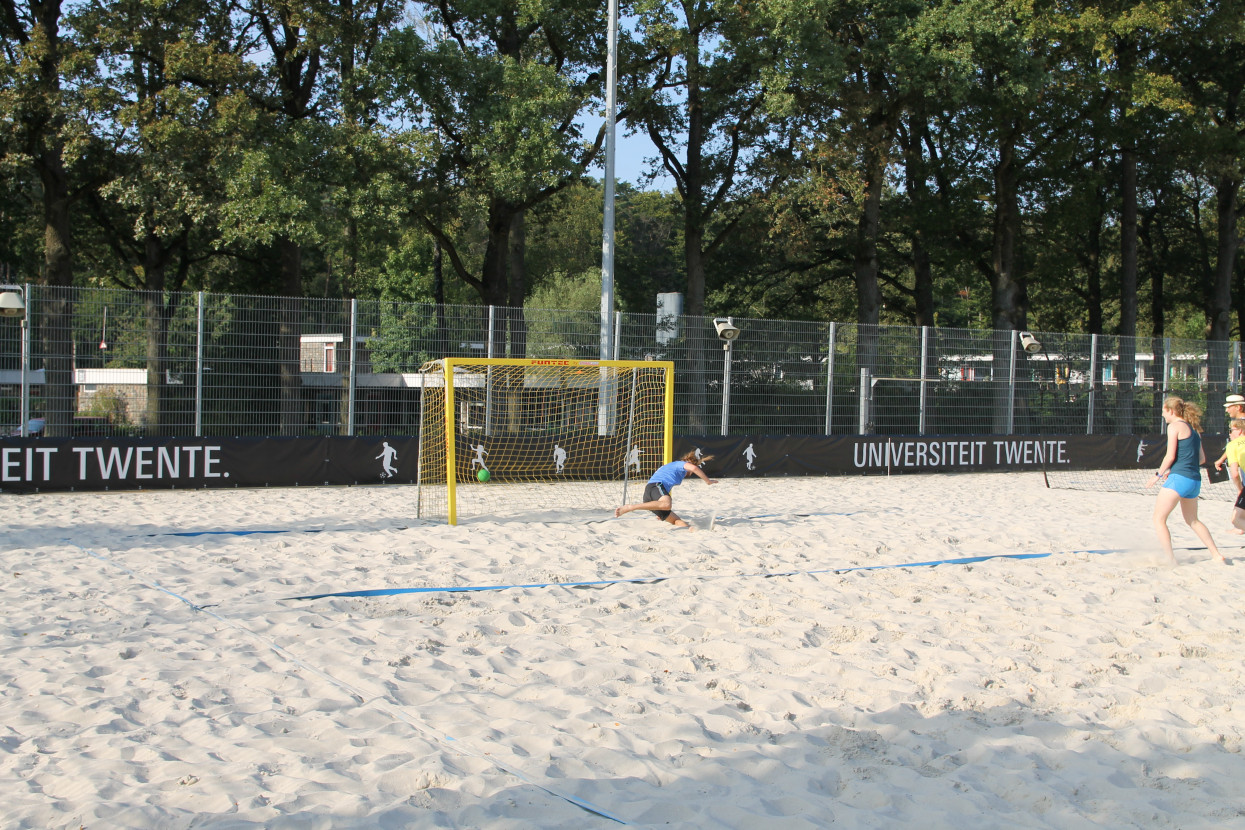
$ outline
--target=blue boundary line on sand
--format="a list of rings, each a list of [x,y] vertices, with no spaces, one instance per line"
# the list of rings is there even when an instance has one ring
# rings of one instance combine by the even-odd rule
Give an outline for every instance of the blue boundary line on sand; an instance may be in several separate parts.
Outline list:
[[[826,574],[840,574],[878,570],[974,564],[996,559],[1030,560],[1050,557],[1059,554],[1083,554],[1104,555],[1122,552],[1127,549],[1086,549],[1062,552],[999,554],[895,564],[855,566],[809,570],[716,575],[683,574],[585,581],[469,586],[374,589],[324,593],[283,598],[279,601],[310,600],[329,598],[357,598],[426,593],[462,593],[513,589],[562,587],[567,588],[594,587],[621,584],[654,584],[671,579],[688,578],[704,580],[734,578],[768,578]],[[1200,548],[1182,548],[1191,550]]]

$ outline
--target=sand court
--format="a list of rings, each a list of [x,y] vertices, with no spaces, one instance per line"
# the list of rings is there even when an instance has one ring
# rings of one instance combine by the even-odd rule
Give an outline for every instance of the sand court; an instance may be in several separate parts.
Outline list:
[[[0,678],[0,767],[10,827],[611,827],[616,826],[843,827],[1220,827],[1245,824],[1242,634],[1243,542],[1227,533],[1228,505],[1204,502],[1201,514],[1234,567],[1216,566],[1182,522],[1171,521],[1179,567],[1161,569],[1146,496],[1047,490],[1038,474],[726,480],[710,489],[694,483],[675,491],[676,510],[700,529],[674,530],[646,514],[509,517],[451,527],[412,520],[413,488],[389,487],[2,496],[5,623]],[[300,600],[291,597],[365,591],[407,592]]]

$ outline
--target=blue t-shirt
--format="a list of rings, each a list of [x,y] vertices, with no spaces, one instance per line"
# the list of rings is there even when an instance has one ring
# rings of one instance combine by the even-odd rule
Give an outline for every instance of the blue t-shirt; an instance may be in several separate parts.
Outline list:
[[[648,483],[657,483],[662,485],[664,492],[669,493],[671,489],[681,483],[686,478],[686,462],[681,460],[668,463],[658,468],[650,478]]]

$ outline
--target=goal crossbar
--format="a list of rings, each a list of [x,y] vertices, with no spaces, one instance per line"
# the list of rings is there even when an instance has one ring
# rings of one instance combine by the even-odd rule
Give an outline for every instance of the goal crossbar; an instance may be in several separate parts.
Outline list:
[[[444,358],[421,367],[423,387],[420,418],[419,515],[442,516],[456,525],[465,503],[479,511],[536,509],[555,510],[560,506],[599,509],[626,497],[628,483],[671,459],[673,448],[673,362],[666,361],[488,358]],[[621,489],[607,487],[609,481],[623,484]]]

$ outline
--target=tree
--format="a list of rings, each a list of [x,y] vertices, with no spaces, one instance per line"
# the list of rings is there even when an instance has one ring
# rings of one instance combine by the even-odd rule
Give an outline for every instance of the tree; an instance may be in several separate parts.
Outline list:
[[[72,355],[72,329],[74,268],[73,207],[90,184],[79,169],[90,150],[86,122],[89,111],[83,92],[89,89],[93,66],[76,41],[64,29],[64,13],[61,0],[31,0],[20,4],[12,0],[0,0],[0,33],[3,37],[4,61],[0,69],[0,122],[6,126],[2,140],[6,167],[28,167],[36,176],[41,191],[43,260],[39,281],[51,289],[35,313],[39,315],[38,329],[42,336],[46,379],[46,435],[65,436],[71,435],[74,398]]]
[[[749,173],[771,142],[772,123],[766,110],[763,71],[772,57],[773,44],[753,18],[751,8],[726,0],[643,0],[634,7],[636,17],[633,38],[619,47],[631,69],[620,85],[629,123],[646,133],[658,150],[660,165],[673,180],[682,203],[684,261],[686,274],[686,313],[694,318],[705,315],[706,261],[745,216],[760,189]],[[708,327],[696,326],[688,339],[691,400],[690,417],[693,431],[707,427],[704,377]]]
[[[578,119],[600,95],[603,58],[603,6],[581,0],[554,7],[524,0],[482,0],[472,3],[424,2],[420,8],[428,27],[422,34],[410,27],[394,40],[388,63],[394,111],[429,138],[428,166],[413,184],[412,212],[438,243],[455,275],[476,290],[485,305],[521,307],[523,302],[523,217],[527,212],[578,180],[602,146],[603,131],[590,143],[584,141]],[[484,243],[477,266],[469,257],[472,223],[463,219],[478,210]],[[511,355],[524,355],[522,317],[510,321]]]
[[[1244,209],[1242,187],[1245,176],[1245,74],[1245,4],[1238,1],[1195,0],[1178,19],[1170,35],[1163,42],[1164,59],[1170,72],[1178,80],[1193,111],[1200,139],[1197,145],[1197,172],[1213,183],[1215,210],[1215,247],[1214,260],[1204,275],[1203,303],[1207,321],[1205,338],[1216,344],[1210,352],[1210,381],[1218,390],[1226,387],[1228,362],[1226,344],[1230,331],[1231,293],[1236,257],[1243,240],[1239,220]]]

